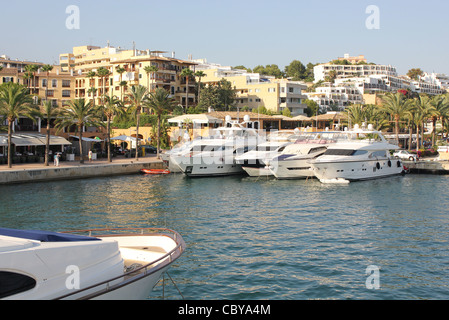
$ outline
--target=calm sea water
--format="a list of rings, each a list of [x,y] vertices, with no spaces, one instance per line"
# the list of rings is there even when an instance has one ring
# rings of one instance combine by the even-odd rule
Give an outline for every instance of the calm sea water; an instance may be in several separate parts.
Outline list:
[[[324,185],[316,180],[279,181],[265,178],[233,177],[190,179],[180,174],[157,176],[134,175],[130,176],[4,186],[0,186],[0,227],[57,231],[107,227],[165,227],[178,231],[186,241],[188,251],[170,268],[169,273],[185,299],[203,300],[220,299],[278,300],[329,299],[449,299],[449,197],[449,176],[414,175],[340,185]],[[175,286],[169,283],[156,287],[151,298],[182,299]],[[367,289],[367,278],[374,276],[379,289]],[[367,266],[377,266],[379,273],[371,275],[366,272]]]

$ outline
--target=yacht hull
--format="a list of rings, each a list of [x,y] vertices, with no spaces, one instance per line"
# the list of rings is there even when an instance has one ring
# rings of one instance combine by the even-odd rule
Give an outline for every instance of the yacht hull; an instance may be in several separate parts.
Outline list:
[[[179,168],[183,173],[189,177],[204,177],[223,176],[244,174],[245,172],[242,168],[242,166],[231,161],[231,163],[227,163],[223,158],[219,158],[185,157],[174,157],[173,161]]]
[[[309,162],[310,159],[301,159],[299,160],[290,160],[278,161],[277,163],[270,166],[270,170],[275,177],[280,180],[291,179],[304,179],[309,178],[315,176],[313,171]]]
[[[340,180],[355,181],[367,180],[383,178],[402,174],[404,171],[402,162],[398,160],[391,160],[387,159],[385,160],[350,161],[332,162],[322,162],[316,161],[312,163],[313,172],[318,179],[323,182],[340,181]]]
[[[268,167],[269,166],[257,167],[242,166],[242,168],[248,175],[252,177],[269,176],[274,176]]]

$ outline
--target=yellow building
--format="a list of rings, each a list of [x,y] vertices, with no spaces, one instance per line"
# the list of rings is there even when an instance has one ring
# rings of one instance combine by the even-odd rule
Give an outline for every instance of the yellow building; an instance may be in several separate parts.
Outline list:
[[[174,58],[174,54],[170,57],[166,57],[162,51],[139,50],[135,49],[129,50],[108,46],[103,48],[94,46],[73,47],[73,53],[60,55],[60,64],[67,70],[73,71],[76,76],[75,93],[75,98],[82,98],[95,99],[95,103],[99,103],[103,94],[114,95],[121,99],[125,96],[129,87],[133,85],[141,85],[149,87],[151,92],[157,88],[165,88],[180,105],[185,106],[187,89],[186,80],[180,76],[182,69],[192,67],[195,63]],[[189,81],[188,98],[189,106],[195,104],[195,81]],[[89,72],[97,72],[100,67],[107,69],[110,74],[103,79],[97,75],[89,77]],[[151,72],[147,72],[146,67],[154,66],[158,70]]]
[[[207,75],[201,78],[201,83],[207,84],[215,84],[224,79],[230,82],[235,89],[237,97],[236,102],[236,106],[240,109],[247,106],[251,110],[263,106],[267,109],[275,113],[282,113],[285,108],[288,108],[293,116],[305,114],[304,110],[308,106],[302,103],[307,98],[301,91],[307,89],[307,85],[303,83],[284,79],[276,79],[273,77],[263,76],[257,73],[249,73],[245,70],[238,69],[234,69],[230,67],[224,67],[217,65],[209,65],[204,62],[195,67],[196,71],[202,71]]]

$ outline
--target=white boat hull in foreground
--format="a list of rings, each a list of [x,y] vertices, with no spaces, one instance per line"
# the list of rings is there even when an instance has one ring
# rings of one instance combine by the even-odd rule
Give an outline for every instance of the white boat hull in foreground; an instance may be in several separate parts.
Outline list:
[[[180,257],[185,249],[185,244],[181,236],[175,232],[167,229],[118,229],[90,230],[100,235],[94,236],[81,236],[69,234],[37,231],[26,231],[7,229],[0,229],[0,271],[1,283],[8,284],[0,288],[0,298],[18,300],[79,299],[88,299],[139,300],[148,298],[152,290],[162,275],[176,259]]]

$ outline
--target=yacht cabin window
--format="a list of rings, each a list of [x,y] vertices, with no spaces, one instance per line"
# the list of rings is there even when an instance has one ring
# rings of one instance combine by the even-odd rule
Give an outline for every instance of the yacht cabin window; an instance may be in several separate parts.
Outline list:
[[[28,276],[19,273],[4,271],[0,271],[0,299],[16,294],[26,291],[30,290],[36,286],[36,280]]]

